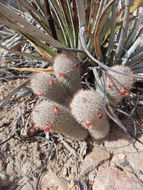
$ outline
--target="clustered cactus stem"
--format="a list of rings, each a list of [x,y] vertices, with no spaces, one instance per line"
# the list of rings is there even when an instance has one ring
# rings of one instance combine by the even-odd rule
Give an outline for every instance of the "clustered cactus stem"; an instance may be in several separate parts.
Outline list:
[[[123,97],[127,96],[129,91],[132,87],[136,80],[135,81],[135,77],[133,73],[129,67],[121,65],[114,65],[116,66],[112,66],[111,68],[116,71],[121,72],[122,74],[111,71],[106,72],[106,80],[107,86],[106,91],[109,98],[110,99],[111,99],[113,103],[119,103],[121,101]]]
[[[75,95],[71,103],[71,109],[72,113],[76,119],[84,128],[88,129],[89,132],[91,136],[92,136],[96,139],[100,139],[106,137],[109,132],[109,122],[107,118],[106,114],[103,107],[104,104],[103,99],[98,93],[93,90],[81,90],[83,91],[78,91]]]
[[[74,118],[68,109],[61,105],[57,103],[52,101],[47,101],[45,100],[40,103],[41,104],[36,105],[32,113],[32,121],[38,125],[40,129],[45,130],[45,132],[50,132],[48,131],[55,133],[60,133],[64,135],[72,138],[77,140],[81,140],[86,138],[88,134],[87,130],[86,130],[80,126],[80,125]]]
[[[61,53],[55,57],[53,68],[54,66],[54,71],[55,77],[50,75],[47,73],[41,73],[33,75],[31,82],[31,85],[34,92],[40,96],[42,95],[48,98],[48,101],[44,101],[37,105],[34,110],[32,116],[34,123],[38,125],[41,130],[42,128],[46,132],[53,131],[51,132],[61,133],[72,138],[79,140],[83,139],[87,137],[87,129],[89,134],[96,139],[101,139],[107,136],[109,132],[109,122],[106,114],[104,108],[104,103],[103,98],[98,93],[93,90],[83,90],[81,87],[81,80],[80,75],[79,62],[78,58],[74,55],[70,53]],[[113,69],[106,72],[106,90],[108,98],[112,100],[115,103],[119,103],[128,93],[128,92],[132,87],[135,81],[135,77],[133,73],[129,67],[121,65],[117,65],[110,67]],[[63,107],[66,105],[69,109]],[[66,104],[64,103],[67,98]],[[117,71],[118,72],[114,72],[112,70]],[[68,93],[68,92],[70,92],[70,97]]]
[[[53,64],[54,69],[54,73],[57,79],[64,85],[65,85],[69,92],[73,95],[77,90],[81,88],[81,81],[80,72],[79,63],[80,63],[78,58],[74,54],[65,52],[67,53],[61,53],[55,57],[54,62],[54,66]]]
[[[47,73],[40,73],[33,75],[31,81],[31,85],[33,92],[39,96],[45,96],[48,100],[42,101],[38,106],[37,104],[33,111],[32,116],[33,121],[36,125],[46,133],[52,132],[57,133],[61,133],[74,139],[79,140],[85,139],[89,133],[93,137],[96,139],[101,139],[107,136],[109,132],[109,122],[106,114],[104,108],[104,102],[103,97],[100,96],[99,93],[94,90],[85,90],[81,88],[81,79],[80,75],[79,62],[78,58],[74,55],[70,53],[61,53],[55,57],[53,68],[54,66],[54,71],[55,77]],[[128,92],[132,87],[135,81],[135,77],[133,73],[129,67],[121,65],[117,65],[110,67],[113,69],[106,72],[106,89],[107,95],[113,102],[118,103],[122,100],[122,98],[128,94]],[[112,70],[117,71],[118,72],[114,72]]]
[[[44,72],[42,73],[37,73],[32,76],[31,83],[31,87],[34,93],[38,95],[39,96],[43,96],[49,99],[59,103],[67,105],[66,104],[67,102],[71,97],[68,93],[67,89],[53,76],[48,73]]]

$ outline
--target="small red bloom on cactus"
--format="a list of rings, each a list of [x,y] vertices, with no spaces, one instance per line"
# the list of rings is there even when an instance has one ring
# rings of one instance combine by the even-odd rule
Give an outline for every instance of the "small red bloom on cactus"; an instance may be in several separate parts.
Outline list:
[[[122,96],[126,96],[127,94],[127,90],[123,89],[120,90],[120,95]]]
[[[49,132],[51,128],[50,124],[49,126],[48,124],[45,128],[45,132]]]
[[[98,114],[98,119],[102,119],[103,118],[103,114],[101,113]]]
[[[80,66],[77,64],[74,65],[76,69],[77,68]]]
[[[84,121],[81,119],[78,121],[81,123]]]
[[[78,92],[82,92],[83,90],[83,88],[82,88],[78,90]]]
[[[43,95],[40,91],[37,95],[39,97]]]
[[[33,127],[34,127],[35,130],[36,128],[36,132],[39,128],[39,127],[36,123]]]
[[[108,78],[109,76],[109,74],[106,70],[105,75],[105,77]]]
[[[62,71],[60,71],[59,74],[60,77],[64,77],[64,72]]]
[[[71,101],[68,106],[69,109],[71,109]]]
[[[86,122],[86,126],[89,128],[93,127],[92,126],[92,122],[89,120],[87,121]]]
[[[61,112],[60,111],[60,110],[58,106],[56,106],[55,110],[54,108],[55,113]]]
[[[109,83],[108,86],[108,88],[112,89],[113,87],[113,83]]]
[[[53,87],[55,83],[55,80],[51,80],[50,83]]]

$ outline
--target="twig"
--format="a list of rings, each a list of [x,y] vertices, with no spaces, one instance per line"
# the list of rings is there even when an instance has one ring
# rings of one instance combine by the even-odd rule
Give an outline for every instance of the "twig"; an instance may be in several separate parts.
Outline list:
[[[15,133],[11,135],[6,139],[0,143],[0,146],[7,142],[8,141],[15,136]]]
[[[31,54],[18,51],[17,50],[9,49],[5,47],[0,44],[0,48],[1,48],[11,53],[15,53],[13,54],[26,57],[33,59],[44,61],[47,61],[47,59],[45,59],[42,57],[34,55]]]
[[[48,150],[48,153],[41,167],[38,177],[36,184],[36,190],[40,189],[39,188],[39,184],[40,180],[43,170],[47,163],[51,155],[53,149],[54,143],[54,142],[53,140]]]
[[[59,140],[61,141],[68,151],[76,157],[77,157],[75,150],[65,141],[64,140],[62,136],[61,136]]]
[[[3,81],[5,82],[17,79],[30,78],[30,76],[12,76],[10,77],[0,78],[0,81],[4,82]]]
[[[6,105],[6,104],[11,97],[18,91],[22,88],[29,83],[30,79],[27,80],[27,81],[23,83],[19,86],[10,92],[9,95],[6,96],[0,103],[0,108],[1,108]]]

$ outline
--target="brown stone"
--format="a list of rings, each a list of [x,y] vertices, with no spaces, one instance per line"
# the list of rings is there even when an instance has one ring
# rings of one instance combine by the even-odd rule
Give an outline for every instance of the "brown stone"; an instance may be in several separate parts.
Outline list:
[[[135,171],[142,171],[143,173],[143,153],[142,152],[140,153],[136,152],[136,153],[129,154],[127,155],[127,159],[131,166]]]
[[[134,175],[128,172],[125,172],[118,169],[114,167],[109,167],[107,168],[102,170],[98,172],[97,177],[95,179],[93,186],[93,190],[127,190],[143,190],[143,185],[141,181]]]
[[[48,173],[45,172],[41,178],[39,186],[40,186],[39,190],[46,190],[50,188],[50,187],[54,187],[58,190],[70,190],[68,182],[64,179],[59,177],[52,172]]]
[[[82,164],[81,170],[81,174],[85,174],[94,170],[100,163],[109,159],[110,158],[110,154],[101,148],[97,146],[95,147],[94,148],[91,153],[86,156]]]

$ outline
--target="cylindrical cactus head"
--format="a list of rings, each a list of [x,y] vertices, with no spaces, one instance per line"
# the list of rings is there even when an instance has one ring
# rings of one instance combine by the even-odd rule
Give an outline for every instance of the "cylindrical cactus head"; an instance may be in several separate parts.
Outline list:
[[[75,95],[71,103],[71,110],[73,115],[79,123],[81,123],[82,126],[90,130],[89,131],[89,132],[92,131],[91,135],[95,138],[98,139],[105,137],[108,134],[109,130],[109,124],[107,119],[106,114],[103,107],[104,104],[103,99],[98,93],[93,90],[82,90],[84,91],[80,91],[76,94]]]
[[[47,101],[45,100],[35,107],[32,113],[32,119],[34,123],[38,125],[40,129],[45,130],[51,130],[51,132],[60,133],[64,135],[72,138],[77,140],[81,140],[86,138],[88,134],[87,130],[86,130],[79,125],[79,124],[74,118],[68,109],[64,107],[59,104],[52,101]]]
[[[109,122],[106,115],[105,115],[103,119],[102,118],[102,122],[98,122],[98,125],[96,125],[96,128],[89,128],[89,133],[93,138],[97,140],[100,139],[105,138],[109,133],[109,131],[110,127]]]
[[[53,64],[54,69],[54,73],[57,79],[63,83],[66,87],[68,87],[72,94],[73,94],[80,88],[81,88],[80,68],[79,67],[79,59],[74,54],[65,52],[67,53],[61,53],[56,56],[54,60],[54,66]]]
[[[107,94],[108,94],[110,99],[114,102],[120,102],[122,98],[128,94],[128,92],[132,87],[135,81],[135,77],[131,69],[127,66],[120,65],[116,65],[111,67],[114,70],[122,73],[124,74],[120,74],[112,71],[108,71],[106,74],[107,86]]]
[[[31,79],[31,87],[34,93],[40,96],[42,96],[46,97],[51,100],[55,101],[59,103],[64,103],[66,99],[69,95],[68,96],[67,91],[63,85],[53,76],[46,72],[41,72],[43,73],[37,73],[33,74],[33,75]]]

